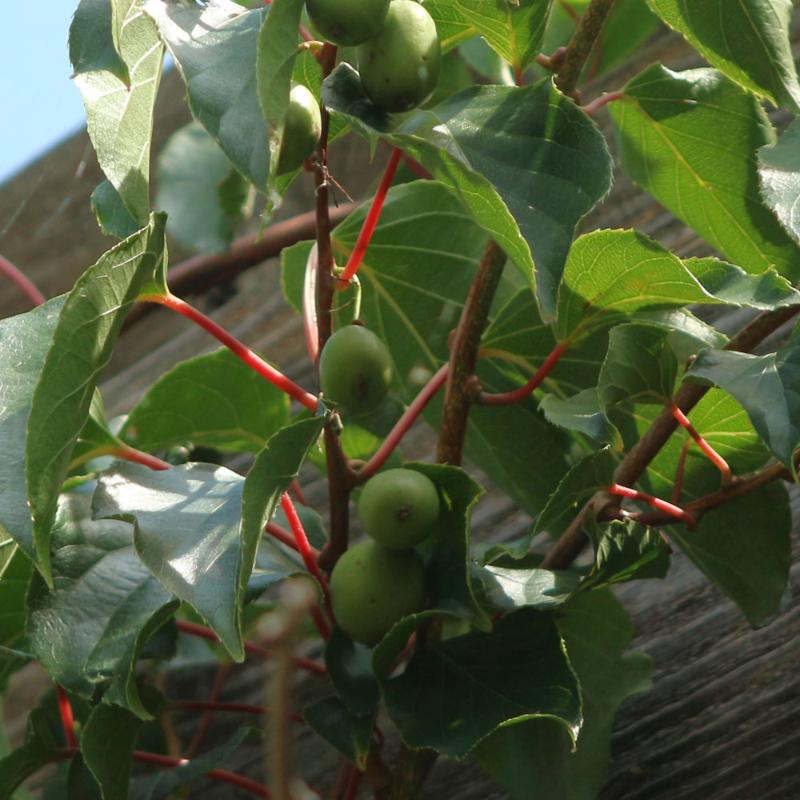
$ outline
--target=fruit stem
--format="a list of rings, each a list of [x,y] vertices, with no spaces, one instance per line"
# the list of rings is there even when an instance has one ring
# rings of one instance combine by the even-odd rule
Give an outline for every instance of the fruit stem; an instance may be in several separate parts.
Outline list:
[[[403,154],[399,148],[393,148],[382,178],[360,232],[357,240],[346,265],[338,280],[337,288],[341,290],[347,288],[351,279],[356,275],[373,235],[379,220],[387,194],[391,186],[398,166]]]
[[[483,405],[511,405],[528,398],[550,373],[569,347],[569,342],[565,340],[557,343],[535,374],[531,377],[527,383],[515,390],[504,393],[492,394],[481,393],[478,400]]]
[[[450,364],[445,362],[434,374],[406,409],[378,449],[357,473],[357,483],[364,483],[379,471],[394,450],[434,396],[446,382]]]
[[[213,630],[205,626],[183,620],[176,620],[176,626],[179,631],[215,643],[219,643],[219,638]],[[323,676],[327,674],[326,668],[321,664],[313,660],[299,656],[295,656],[295,663],[297,667],[313,674]],[[271,650],[249,641],[245,641],[244,646],[247,654],[266,659],[272,656]]]
[[[77,748],[77,739],[74,727],[74,716],[72,706],[65,690],[59,685],[57,685],[57,696],[59,712],[66,743],[69,748]]]
[[[42,293],[30,279],[17,267],[11,262],[0,254],[0,273],[10,280],[11,283],[17,287],[34,306],[38,306],[47,301]]]
[[[608,486],[608,492],[613,495],[628,499],[641,501],[649,505],[655,509],[672,516],[682,521],[690,528],[696,527],[696,520],[693,515],[676,505],[643,492],[616,483]]]
[[[732,479],[732,472],[730,467],[724,458],[718,454],[714,448],[707,442],[695,428],[684,412],[672,401],[669,406],[672,414],[679,424],[686,430],[702,451],[720,472],[724,483],[729,483]]]
[[[295,399],[312,412],[316,412],[318,404],[317,398],[303,389],[256,354],[230,333],[199,310],[169,292],[163,295],[146,295],[139,297],[142,301],[160,304],[182,315],[205,330],[230,350],[248,366],[276,387]]]
[[[281,506],[295,538],[297,549],[310,573],[317,581],[322,589],[325,608],[331,620],[335,621],[331,602],[329,585],[317,562],[317,557],[310,544],[299,516],[289,494],[285,492],[281,497]],[[330,632],[326,630],[327,636],[321,629],[320,634],[325,638],[329,638]]]

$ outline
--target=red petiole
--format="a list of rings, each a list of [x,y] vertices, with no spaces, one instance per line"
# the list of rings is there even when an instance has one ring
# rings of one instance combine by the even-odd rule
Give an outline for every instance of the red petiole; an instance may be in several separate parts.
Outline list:
[[[658,510],[684,522],[690,528],[696,527],[696,521],[694,517],[683,509],[674,504],[635,489],[617,484],[613,484],[607,488],[610,494],[629,499],[643,502]]]
[[[25,296],[35,307],[42,304],[47,300],[44,296],[31,280],[17,267],[11,262],[0,254],[0,273],[9,279]]]
[[[58,707],[66,742],[69,748],[77,748],[77,740],[74,728],[74,718],[72,706],[65,691],[61,686],[57,686],[57,693]]]
[[[307,568],[320,585],[323,593],[325,608],[331,620],[335,619],[333,613],[328,583],[317,562],[317,557],[309,542],[301,521],[294,505],[288,493],[284,493],[281,498],[281,506],[295,538],[297,548]],[[324,633],[320,631],[324,638],[328,638]]]
[[[446,382],[449,369],[449,363],[445,363],[431,378],[407,408],[388,435],[379,448],[358,472],[358,483],[364,482],[377,473],[433,397]]]
[[[703,452],[720,472],[722,476],[723,482],[727,483],[732,480],[732,472],[730,466],[699,433],[694,427],[691,422],[681,409],[674,402],[670,404],[670,409],[674,417],[683,428],[688,432],[691,437],[698,445]]]
[[[339,277],[339,288],[345,289],[349,282],[357,273],[375,230],[382,211],[385,199],[394,178],[398,166],[403,154],[398,148],[393,148],[383,176],[368,213],[365,219],[355,245],[342,274]]]
[[[279,389],[283,391],[313,412],[317,411],[318,399],[313,396],[273,367],[247,347],[234,336],[200,311],[174,295],[148,295],[138,298],[143,301],[157,303],[175,311],[201,327],[213,336],[251,368]]]
[[[131,462],[141,464],[148,467],[153,470],[167,470],[172,467],[169,463],[150,454],[128,446],[123,446],[109,451],[109,455]]]
[[[551,372],[568,348],[570,343],[566,340],[556,344],[551,352],[531,379],[518,389],[503,393],[493,394],[482,393],[479,398],[479,403],[487,405],[510,405],[522,401],[531,395]]]
[[[179,631],[215,643],[219,643],[219,638],[214,631],[205,626],[183,620],[177,620],[176,625]],[[327,675],[327,670],[323,665],[313,660],[296,655],[293,660],[297,667],[313,674],[320,675]],[[244,645],[246,653],[262,658],[268,658],[272,655],[270,650],[247,640]]]

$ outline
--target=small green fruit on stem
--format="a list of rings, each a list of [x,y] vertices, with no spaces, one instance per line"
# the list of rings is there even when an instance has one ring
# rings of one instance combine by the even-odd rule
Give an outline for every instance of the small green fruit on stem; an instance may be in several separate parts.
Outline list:
[[[331,575],[330,586],[334,614],[340,628],[355,641],[371,645],[377,644],[399,619],[422,610],[425,600],[425,582],[423,562],[415,550],[390,550],[370,540],[366,540],[349,549],[338,561]]]
[[[320,107],[312,92],[299,83],[290,91],[290,101],[286,111],[278,157],[277,174],[282,175],[298,168],[314,153],[320,138],[322,127]]]
[[[340,46],[355,46],[378,34],[383,26],[389,7],[389,0],[307,0],[306,9],[313,27],[326,40]]]
[[[386,396],[390,384],[392,372],[391,358],[385,345],[375,334],[360,325],[349,325],[336,331],[327,341],[320,356],[319,366],[320,384],[324,397],[334,402],[345,412],[351,414],[366,413],[375,409]]]
[[[439,515],[439,497],[435,484],[422,473],[411,469],[398,468],[384,471],[371,478],[365,485],[358,502],[358,512],[367,534],[373,539],[384,546],[393,549],[411,548],[420,543],[430,532]]]
[[[435,23],[429,13],[418,3],[411,0],[392,0],[382,31],[374,38],[361,45],[358,50],[358,67],[363,89],[373,103],[386,111],[393,112],[407,111],[421,104],[431,96],[438,82],[441,63],[441,47]]]

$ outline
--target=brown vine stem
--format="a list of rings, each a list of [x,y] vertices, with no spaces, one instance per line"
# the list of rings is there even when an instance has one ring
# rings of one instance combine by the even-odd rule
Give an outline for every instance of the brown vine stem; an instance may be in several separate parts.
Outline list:
[[[469,410],[470,406],[477,398],[476,387],[473,382],[480,340],[486,323],[493,298],[501,277],[506,258],[505,254],[493,240],[487,247],[474,279],[453,339],[449,369],[437,448],[437,462],[455,465],[461,464]]]
[[[330,120],[329,113],[323,104],[321,108],[322,130],[315,161],[317,270],[316,297],[319,353],[333,330],[333,309],[337,282],[334,273],[335,264],[332,250],[329,199],[328,142]],[[324,435],[329,491],[330,537],[317,562],[324,570],[331,570],[340,556],[346,551],[349,539],[349,497],[354,485],[354,475],[341,448],[338,432],[330,421],[324,428]],[[324,78],[329,75],[336,63],[337,48],[326,43],[319,58]]]
[[[648,430],[622,460],[614,475],[615,482],[629,486],[635,484],[679,425],[670,409],[665,409],[656,419]],[[589,541],[582,528],[590,513],[601,514],[618,507],[619,500],[611,501],[606,493],[597,493],[581,510],[541,563],[541,568],[555,570],[568,568]],[[761,313],[728,342],[724,349],[748,353],[776,330],[800,312],[795,306]],[[685,384],[675,397],[675,404],[685,415],[700,401],[710,388],[697,384]]]
[[[567,95],[571,95],[575,90],[581,73],[602,30],[604,24],[616,0],[593,0],[579,21],[576,31],[568,46],[556,78],[556,84],[560,91]]]

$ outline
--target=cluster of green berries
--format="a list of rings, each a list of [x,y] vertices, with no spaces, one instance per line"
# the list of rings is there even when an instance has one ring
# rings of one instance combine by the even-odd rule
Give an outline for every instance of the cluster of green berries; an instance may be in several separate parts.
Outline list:
[[[357,46],[357,59],[360,78],[365,93],[376,106],[388,112],[403,112],[417,107],[429,98],[437,85],[441,64],[441,47],[435,23],[429,13],[416,0],[306,0],[306,9],[313,28],[322,38],[339,46]],[[295,85],[291,91],[278,160],[277,174],[284,174],[300,167],[315,149],[321,132],[321,118],[318,102],[305,86]]]
[[[426,594],[424,563],[414,547],[422,542],[431,532],[439,516],[440,504],[437,488],[426,475],[411,469],[399,468],[387,470],[376,475],[365,484],[358,502],[358,512],[368,538],[348,550],[338,561],[331,576],[330,587],[334,614],[340,628],[354,640],[371,645],[375,644],[402,618],[423,610]]]

